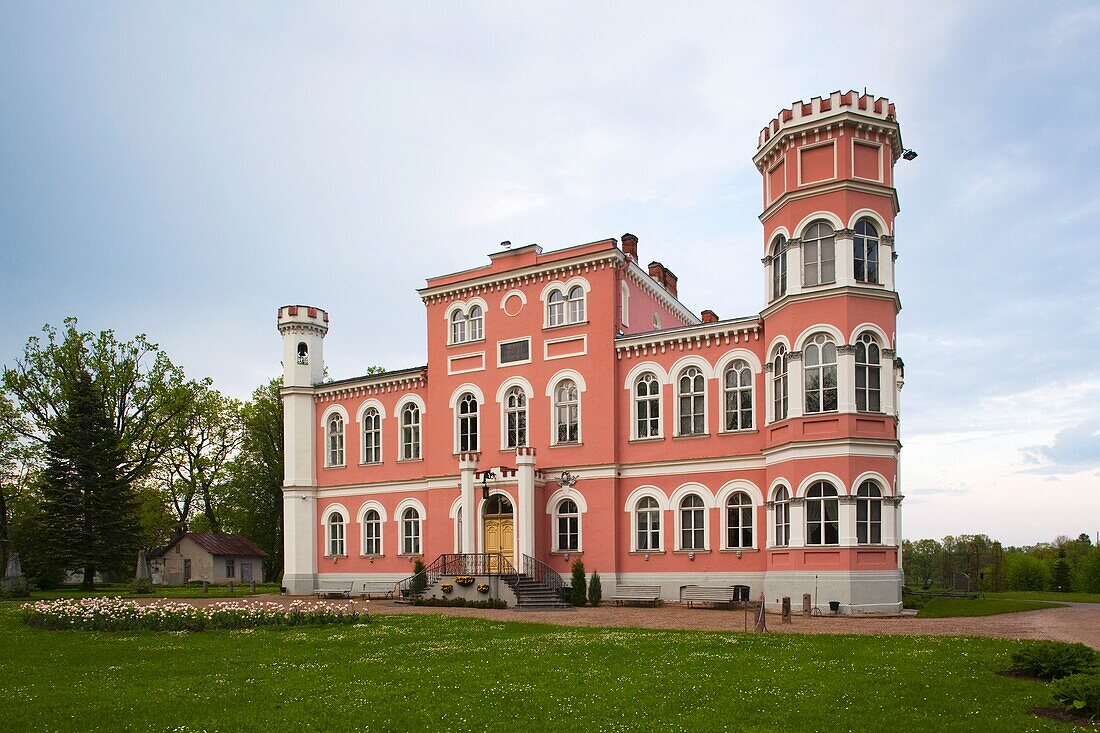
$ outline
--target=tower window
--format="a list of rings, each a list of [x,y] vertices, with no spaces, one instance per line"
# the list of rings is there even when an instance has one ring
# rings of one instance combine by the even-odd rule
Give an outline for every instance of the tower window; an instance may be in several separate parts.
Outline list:
[[[773,396],[773,421],[786,420],[788,411],[788,387],[787,354],[786,348],[780,345],[776,350],[773,360],[772,378]]]
[[[857,340],[855,347],[855,374],[856,406],[858,411],[878,412],[881,408],[881,383],[880,348],[874,336],[870,333],[863,333]]]
[[[807,287],[835,282],[835,233],[831,225],[823,221],[817,221],[808,227],[802,237],[803,269],[803,282]]]
[[[309,363],[308,345],[304,342],[299,342],[297,346],[297,363],[303,365],[308,365]]]
[[[866,220],[861,220],[856,225],[855,229],[853,262],[855,279],[860,282],[873,283],[879,283],[878,258],[879,235],[874,225]]]
[[[837,410],[837,347],[825,334],[817,334],[810,339],[804,348],[803,360],[804,364],[805,413],[817,413]]]
[[[781,235],[775,239],[772,249],[771,255],[772,299],[776,299],[786,294],[787,288],[787,239]]]

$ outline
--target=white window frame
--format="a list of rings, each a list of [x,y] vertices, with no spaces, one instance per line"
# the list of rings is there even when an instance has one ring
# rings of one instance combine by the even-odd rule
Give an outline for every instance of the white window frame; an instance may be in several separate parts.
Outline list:
[[[836,485],[825,479],[816,479],[806,489],[804,501],[805,513],[805,542],[807,547],[834,547],[840,545],[840,492]],[[827,520],[826,502],[836,502],[836,518],[835,522]],[[811,542],[811,528],[817,524],[821,530],[821,542]],[[820,519],[815,521],[811,519],[811,504],[820,502]],[[836,542],[828,542],[828,525],[836,523]],[[822,497],[814,497],[809,494],[820,487],[823,493]],[[831,495],[825,493],[826,487],[832,491]]]
[[[567,309],[567,298],[564,292],[560,289],[555,288],[548,294],[546,310],[547,311],[546,320],[547,327],[555,327],[566,325]]]
[[[398,526],[399,555],[407,557],[424,556],[424,530],[425,514],[422,506],[418,502],[412,503],[407,500],[400,504],[395,515]],[[409,531],[410,527],[415,527],[416,531],[415,540],[415,547],[410,551],[409,544],[413,536]],[[415,520],[408,517],[409,511],[416,514]]]
[[[520,385],[516,384],[511,386],[506,390],[501,404],[502,414],[502,450],[528,446],[530,441],[530,401],[526,390]],[[514,432],[511,423],[511,416],[515,416],[517,426]],[[512,405],[513,398],[523,404]],[[518,424],[522,419],[522,431],[520,431]],[[515,442],[512,441],[513,431],[516,436]]]
[[[703,436],[709,434],[708,414],[708,386],[709,378],[706,370],[695,364],[688,364],[675,372],[674,392],[675,436]],[[684,432],[682,428],[682,407],[681,402],[683,395],[681,388],[681,382],[688,372],[693,369],[698,372],[697,376],[702,379],[702,391],[698,395],[694,390],[695,376],[692,377],[692,388],[691,397],[693,402],[697,396],[701,401],[702,431],[694,431],[695,416],[693,403],[692,423],[692,432]]]
[[[654,553],[664,553],[664,539],[665,510],[660,499],[648,493],[635,498],[630,509],[631,521],[631,546],[633,552]],[[655,514],[657,523],[656,533],[658,547],[641,548],[638,542],[640,529],[641,503],[647,500],[654,502],[656,508],[644,510]],[[652,526],[647,529],[647,538],[652,539],[653,530]]]
[[[553,386],[552,395],[552,445],[578,445],[582,444],[581,425],[581,406],[582,402],[580,385],[573,378],[567,377],[558,380]],[[566,382],[571,382],[576,394],[576,438],[572,440],[561,440],[559,429],[561,423],[559,419],[559,411],[563,404],[560,400],[559,391]]]
[[[659,440],[664,438],[663,423],[663,408],[662,404],[663,392],[663,381],[656,372],[646,370],[634,379],[630,394],[632,409],[632,416],[631,423],[633,440]],[[652,414],[647,415],[647,435],[642,435],[640,414],[642,401],[649,403],[650,409],[655,402],[657,409],[656,419]],[[638,387],[645,381],[651,386],[647,391],[656,385],[656,395],[650,394],[644,397],[638,395]],[[652,430],[651,423],[656,420],[656,430]]]
[[[789,547],[791,538],[791,490],[787,485],[781,484],[775,488],[772,510],[773,547]]]
[[[346,543],[348,519],[349,515],[343,505],[331,505],[325,509],[323,524],[325,531],[325,557],[347,557]],[[337,548],[340,552],[332,552]],[[339,532],[334,531],[339,526]],[[339,520],[334,522],[334,517]]]
[[[857,412],[883,413],[882,398],[882,347],[876,335],[869,331],[864,331],[856,340],[854,347],[854,366],[853,385],[855,392],[855,404]],[[859,386],[861,373],[863,378],[864,386]],[[872,396],[878,405],[872,408]],[[878,386],[871,386],[872,381],[876,382]],[[874,361],[871,360],[872,349],[874,354]],[[861,396],[864,404],[860,407]]]
[[[467,342],[484,341],[485,310],[482,305],[476,303],[470,305],[466,317],[466,322]]]
[[[584,288],[579,284],[571,286],[566,294],[566,323],[571,324],[583,323],[587,320],[586,315],[587,308],[586,305],[586,293]]]
[[[879,260],[879,249],[881,237],[877,224],[866,218],[858,220],[853,230],[853,277],[855,282],[865,284],[881,284],[881,264]],[[867,265],[873,262],[875,270],[875,275],[873,279],[867,276]],[[864,277],[860,278],[856,266],[861,260],[863,264]],[[870,228],[871,234],[860,231],[864,227]]]
[[[839,345],[832,335],[820,331],[806,339],[802,347],[803,386],[803,415],[836,413],[839,409],[840,390],[839,385]],[[834,406],[826,410],[826,396],[829,391],[834,393]],[[825,362],[825,351],[830,344],[833,348],[833,362]],[[818,399],[818,409],[810,409],[810,396],[816,392]],[[817,351],[819,360],[816,365],[810,363],[811,348]],[[810,381],[815,372],[818,376],[818,387],[811,390]],[[831,369],[833,387],[828,389],[825,385]]]
[[[340,468],[346,466],[346,441],[347,425],[349,421],[347,411],[340,405],[333,405],[325,411],[322,417],[322,424],[324,439],[324,468]],[[339,420],[339,432],[333,432],[333,422]]]
[[[399,454],[399,462],[423,460],[423,420],[425,412],[424,406],[420,400],[410,399],[404,399],[397,405],[395,413],[398,417],[397,422]],[[416,430],[416,440],[410,443],[405,440],[406,418],[406,410],[411,407],[415,409],[417,418],[414,425]],[[409,447],[415,448],[415,455],[410,455]]]
[[[788,288],[788,258],[789,250],[787,236],[780,234],[775,237],[769,254],[770,262],[770,300],[774,301],[786,295]]]
[[[825,219],[818,219],[813,221],[802,230],[799,249],[802,261],[802,287],[816,287],[837,283],[836,230],[832,222]],[[820,225],[827,227],[831,234],[807,238],[807,234]],[[832,258],[824,258],[822,254],[822,245],[830,241],[832,246]],[[825,279],[824,275],[825,265],[831,259],[833,270],[832,279]],[[807,254],[812,244],[817,253],[815,259],[809,260]],[[813,267],[813,277],[808,277],[808,269]]]
[[[756,523],[757,505],[752,495],[744,489],[738,488],[728,493],[720,508],[722,515],[722,538],[723,548],[729,550],[751,550],[757,548],[758,536]],[[729,534],[732,527],[730,521],[731,502],[737,497],[744,497],[748,503],[738,505],[738,544],[729,543]],[[740,542],[745,527],[741,521],[742,513],[747,506],[749,519],[748,528],[750,536],[750,541],[747,545]]]
[[[372,400],[361,408],[359,420],[360,430],[360,465],[367,465],[381,464],[383,460],[382,448],[383,444],[383,433],[382,422],[384,417],[382,408]],[[369,434],[373,434],[376,443],[375,448],[378,457],[374,460],[368,453],[367,438]],[[372,413],[377,421],[377,428],[368,428],[368,421]]]
[[[480,417],[481,405],[476,394],[471,391],[465,391],[459,397],[454,406],[455,428],[454,453],[475,453],[480,451]],[[464,412],[472,402],[473,412]],[[466,445],[462,445],[465,439]]]
[[[570,553],[577,553],[582,552],[582,512],[580,506],[572,496],[563,496],[556,501],[552,517],[552,542],[553,552]],[[576,538],[576,547],[570,548],[563,548],[561,544],[561,521],[572,519],[576,524],[575,534]],[[567,513],[562,511],[562,507],[567,501],[573,505],[574,511]]]
[[[705,552],[709,550],[709,507],[706,499],[702,494],[693,491],[685,493],[676,500],[674,507],[676,534],[676,551],[681,552]],[[685,547],[683,541],[685,503],[690,499],[698,499],[702,506],[692,507],[687,511],[700,513],[702,520],[702,527],[694,527],[694,518],[692,527],[689,531],[694,533],[701,530],[702,534],[702,547]]]
[[[870,479],[860,482],[856,495],[856,514],[855,518],[856,530],[856,540],[858,545],[883,545],[883,500],[885,493],[877,481]],[[866,505],[866,517],[860,520],[860,510]],[[878,519],[873,518],[872,510],[877,506]],[[873,532],[877,528],[878,536],[877,541],[873,539]],[[861,540],[860,534],[861,529],[867,533]],[[869,493],[873,490],[874,494]]]
[[[771,362],[773,368],[770,379],[771,387],[771,396],[772,422],[784,420],[789,416],[789,402],[790,398],[789,381],[789,351],[785,344],[780,344],[773,350]],[[777,363],[781,363],[782,367],[781,371],[776,368]]]
[[[750,362],[742,358],[738,358],[731,361],[723,369],[720,374],[721,402],[721,432],[728,433],[753,431],[756,427],[756,400],[755,393],[756,371]],[[747,391],[749,395],[749,426],[741,425],[741,393]],[[729,402],[728,397],[732,391],[736,397],[736,403],[737,427],[729,428]],[[738,384],[731,388],[727,384],[728,375],[736,369],[737,379]],[[747,370],[749,375],[749,384],[745,386],[740,384],[742,376],[741,372]]]

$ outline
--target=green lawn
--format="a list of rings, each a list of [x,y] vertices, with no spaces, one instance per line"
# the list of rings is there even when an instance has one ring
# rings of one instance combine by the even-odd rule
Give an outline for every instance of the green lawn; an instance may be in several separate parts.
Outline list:
[[[0,606],[0,689],[5,690],[4,731],[48,731],[495,730],[806,730],[1069,731],[1071,726],[1031,715],[1029,708],[1050,705],[1045,684],[997,675],[1019,643],[992,639],[839,636],[571,628],[430,615],[379,616],[367,625],[181,634],[58,632],[23,628],[15,604]]]
[[[155,586],[152,596],[131,593],[131,584],[102,584],[93,591],[84,591],[75,586],[46,591],[34,591],[29,600],[50,600],[60,598],[110,597],[157,598],[198,598],[207,597],[216,598],[245,597],[251,595],[248,585],[235,585],[232,595],[228,592],[227,585],[210,586],[208,594],[203,592],[201,585],[171,586]],[[256,594],[278,594],[281,590],[279,584],[257,584]],[[28,599],[0,598],[0,602],[4,600],[22,602]]]
[[[1100,603],[1100,594],[1094,593],[1071,593],[1022,591],[1008,591],[996,593],[985,593],[986,597],[993,598],[1035,600],[1059,602],[1092,603]]]
[[[919,611],[917,616],[925,618],[959,617],[964,616],[986,616],[1056,607],[1060,604],[1039,601],[984,598],[975,599],[946,597],[932,597]]]

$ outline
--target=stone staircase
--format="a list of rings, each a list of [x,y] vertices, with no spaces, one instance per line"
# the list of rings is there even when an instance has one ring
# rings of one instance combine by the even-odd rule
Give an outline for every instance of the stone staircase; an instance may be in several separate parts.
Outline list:
[[[502,576],[502,578],[517,596],[517,608],[521,610],[549,610],[570,608],[570,604],[566,603],[561,597],[558,592],[549,586],[525,574]]]

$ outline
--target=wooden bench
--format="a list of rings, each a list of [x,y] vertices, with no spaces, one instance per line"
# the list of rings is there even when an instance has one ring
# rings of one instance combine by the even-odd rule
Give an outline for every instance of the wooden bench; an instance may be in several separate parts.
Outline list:
[[[313,595],[324,597],[341,597],[350,598],[353,588],[353,581],[322,580],[318,581],[318,587],[313,591]]]
[[[383,596],[388,598],[393,596],[395,585],[393,582],[378,581],[364,581],[359,595],[362,597]]]
[[[711,586],[688,585],[680,587],[680,602],[687,602],[690,608],[695,602],[704,603],[724,604],[730,607],[740,598],[740,590],[738,586]]]
[[[615,603],[622,604],[630,602],[635,603],[647,603],[656,605],[660,597],[660,586],[642,586],[618,585],[615,590],[615,594],[609,599]]]

